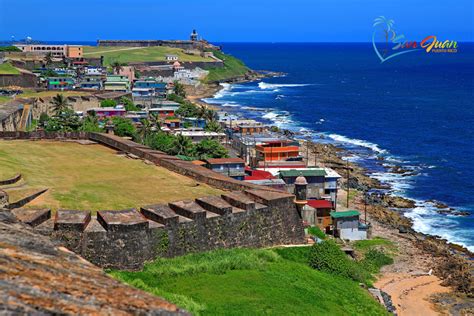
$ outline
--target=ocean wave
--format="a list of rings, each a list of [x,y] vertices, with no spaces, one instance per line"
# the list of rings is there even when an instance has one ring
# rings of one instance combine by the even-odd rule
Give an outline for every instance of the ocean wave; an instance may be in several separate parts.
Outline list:
[[[465,247],[472,252],[474,251],[474,247],[471,242],[470,237],[472,233],[469,229],[462,229],[457,221],[452,217],[439,215],[433,203],[421,201],[416,201],[417,203],[416,207],[404,214],[404,215],[412,220],[414,230],[425,234],[438,236],[451,242]]]
[[[222,89],[217,92],[214,96],[213,98],[215,99],[219,99],[222,98],[227,95],[227,94],[232,88],[231,84],[225,83],[221,83]]]
[[[264,90],[271,89],[275,89],[287,87],[298,87],[309,86],[313,84],[272,84],[263,82],[259,82],[258,85],[260,89]]]
[[[233,102],[227,102],[220,105],[223,107],[239,107],[240,105],[240,104]]]
[[[387,151],[383,149],[379,148],[377,144],[371,143],[363,140],[357,139],[348,138],[348,137],[336,134],[330,134],[327,136],[338,142],[340,142],[354,145],[371,149],[372,150],[377,153],[382,154],[387,153]]]
[[[260,94],[265,93],[265,94],[270,93],[274,93],[279,92],[279,89],[274,89],[272,90],[249,90],[243,91],[229,92],[225,95],[233,96],[246,95],[256,94]]]

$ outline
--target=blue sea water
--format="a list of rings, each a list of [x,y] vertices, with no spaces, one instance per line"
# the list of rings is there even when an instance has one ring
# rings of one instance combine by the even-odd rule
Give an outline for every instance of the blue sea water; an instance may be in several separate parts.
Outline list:
[[[224,106],[226,110],[241,113],[289,129],[302,132],[318,141],[325,141],[339,144],[350,150],[350,160],[356,161],[368,168],[372,176],[391,185],[394,193],[417,200],[417,207],[405,214],[414,220],[414,228],[418,231],[439,236],[474,250],[474,43],[459,43],[458,53],[428,53],[420,51],[399,56],[381,64],[369,43],[346,44],[324,43],[223,43],[223,50],[241,59],[251,68],[285,72],[286,76],[264,79],[263,81],[225,86],[215,97],[205,101]],[[472,216],[464,217],[438,214],[433,204],[425,201],[432,199],[443,202],[456,209],[471,212]],[[403,176],[391,173],[382,164],[388,165],[398,164],[416,171],[416,176]],[[379,156],[384,157],[384,161],[376,160]]]

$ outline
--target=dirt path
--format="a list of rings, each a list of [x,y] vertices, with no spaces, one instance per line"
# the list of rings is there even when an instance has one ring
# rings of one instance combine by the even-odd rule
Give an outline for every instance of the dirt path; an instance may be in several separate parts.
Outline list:
[[[121,51],[132,50],[143,49],[143,47],[131,47],[127,48],[123,48],[111,50],[98,51],[94,52],[86,53],[83,54],[84,56],[89,55],[101,53],[105,53],[112,52]]]

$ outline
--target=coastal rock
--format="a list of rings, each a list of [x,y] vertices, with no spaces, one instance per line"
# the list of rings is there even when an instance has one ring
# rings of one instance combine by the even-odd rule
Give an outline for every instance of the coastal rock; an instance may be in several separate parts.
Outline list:
[[[383,204],[388,207],[395,208],[414,208],[417,204],[412,200],[405,198],[397,196],[387,195],[385,195],[383,199]]]
[[[448,209],[449,207],[448,205],[442,202],[435,200],[427,200],[426,202],[433,204],[436,208],[443,209]]]
[[[450,209],[442,209],[435,211],[439,214],[445,215],[462,216],[470,216],[471,214],[470,212],[464,211],[458,211],[452,208],[448,208]]]

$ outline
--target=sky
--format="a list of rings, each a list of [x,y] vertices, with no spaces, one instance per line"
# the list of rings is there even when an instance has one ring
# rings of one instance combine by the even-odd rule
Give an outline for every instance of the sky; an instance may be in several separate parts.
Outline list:
[[[36,40],[63,41],[94,41],[98,39],[187,39],[194,27],[202,37],[212,42],[370,42],[373,29],[373,20],[380,15],[395,20],[395,29],[410,39],[419,41],[429,35],[436,35],[439,40],[474,41],[474,0],[468,0],[294,0],[290,1],[286,0],[180,0],[135,0],[131,1],[117,0],[48,1],[44,0],[0,0],[0,40],[9,40],[13,35],[17,40],[29,36]]]

